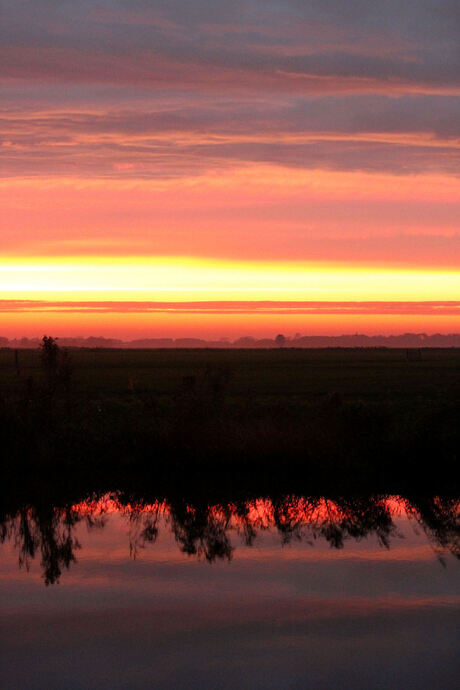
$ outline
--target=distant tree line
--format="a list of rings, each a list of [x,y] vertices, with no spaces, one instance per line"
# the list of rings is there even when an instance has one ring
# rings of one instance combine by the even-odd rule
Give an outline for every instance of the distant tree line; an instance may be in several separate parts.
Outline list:
[[[147,338],[124,341],[119,339],[100,337],[75,338],[69,337],[60,338],[59,343],[63,347],[108,348],[273,348],[285,347],[298,348],[332,348],[336,347],[355,348],[451,348],[460,348],[460,333],[445,334],[406,333],[399,335],[375,335],[355,334],[335,336],[325,335],[296,335],[291,337],[280,334],[273,338],[257,338],[250,336],[241,337],[232,341],[227,339],[215,340],[208,340],[197,338]],[[39,348],[42,344],[42,340],[38,338],[29,338],[9,339],[5,337],[0,337],[0,348]]]

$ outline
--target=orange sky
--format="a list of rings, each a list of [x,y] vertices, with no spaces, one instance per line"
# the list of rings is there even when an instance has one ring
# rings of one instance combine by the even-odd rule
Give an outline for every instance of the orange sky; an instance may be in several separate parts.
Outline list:
[[[46,312],[33,307],[0,308],[0,336],[81,335],[109,335],[117,337],[273,335],[281,329],[291,333],[395,332],[460,332],[459,312],[373,306],[372,313],[308,311],[264,314],[254,306],[231,314],[219,301],[423,302],[460,300],[459,164],[460,131],[458,126],[459,86],[454,29],[447,0],[417,11],[405,6],[395,18],[390,0],[364,12],[360,4],[322,3],[272,3],[264,9],[249,0],[237,12],[231,3],[204,4],[199,0],[123,6],[113,0],[94,7],[64,1],[50,14],[41,0],[8,6],[2,22],[2,87],[5,95],[0,108],[1,165],[0,172],[0,300],[47,300]],[[55,306],[62,300],[78,305],[81,301],[213,301],[215,312],[105,309],[103,314]]]

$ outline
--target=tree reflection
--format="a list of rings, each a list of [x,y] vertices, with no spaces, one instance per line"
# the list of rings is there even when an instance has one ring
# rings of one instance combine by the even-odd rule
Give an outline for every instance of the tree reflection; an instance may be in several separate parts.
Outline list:
[[[147,544],[153,544],[157,539],[159,532],[158,524],[161,514],[161,509],[157,504],[152,508],[146,509],[143,505],[136,504],[121,507],[122,514],[128,519],[129,531],[128,533],[130,558],[136,559],[140,550],[145,548]]]
[[[0,540],[11,542],[18,551],[19,566],[28,569],[32,560],[39,557],[45,585],[57,583],[63,571],[76,561],[76,553],[81,547],[75,533],[78,523],[85,523],[88,530],[103,529],[110,513],[116,511],[127,522],[130,557],[136,558],[140,550],[156,542],[161,529],[171,531],[180,550],[188,556],[211,562],[218,560],[231,560],[235,549],[231,538],[235,536],[248,546],[252,546],[263,532],[269,529],[278,534],[282,545],[297,539],[311,546],[318,540],[326,540],[333,549],[342,549],[347,540],[360,540],[373,535],[382,547],[389,548],[396,533],[395,516],[403,513],[418,523],[439,555],[449,552],[460,559],[460,502],[457,498],[372,496],[364,497],[303,497],[290,496],[241,500],[229,503],[209,505],[204,502],[191,503],[184,500],[133,501],[116,494],[88,499],[80,503],[59,508],[40,505],[23,507],[13,515],[5,515],[0,525]]]
[[[53,584],[59,581],[63,568],[68,569],[71,563],[76,561],[75,552],[81,548],[79,543],[74,534],[74,527],[81,520],[77,512],[70,508],[61,511],[51,510],[39,510],[35,508],[28,508],[20,510],[15,517],[3,523],[1,530],[1,537],[2,541],[8,538],[13,540],[15,546],[19,552],[19,566],[28,569],[32,560],[40,553],[43,576],[46,585]]]
[[[419,498],[410,500],[406,499],[406,509],[408,514],[416,519],[432,544],[437,548],[446,551],[448,551],[458,559],[460,559],[460,501],[457,499],[440,499],[438,496],[433,498]]]
[[[229,538],[228,531],[230,520],[230,515],[224,511],[220,511],[203,505],[191,506],[184,503],[170,505],[171,525],[176,541],[180,545],[181,551],[188,555],[203,558],[209,562],[213,562],[217,559],[231,559],[233,550]]]

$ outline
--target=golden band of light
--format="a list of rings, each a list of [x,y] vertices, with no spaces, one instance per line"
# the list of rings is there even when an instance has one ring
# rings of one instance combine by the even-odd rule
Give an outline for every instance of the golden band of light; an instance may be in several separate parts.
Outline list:
[[[200,300],[346,300],[366,301],[377,300],[394,301],[455,300],[460,294],[460,271],[448,271],[395,269],[296,262],[236,262],[178,257],[80,257],[21,258],[7,257],[0,260],[0,294],[4,299],[129,300],[195,301]]]

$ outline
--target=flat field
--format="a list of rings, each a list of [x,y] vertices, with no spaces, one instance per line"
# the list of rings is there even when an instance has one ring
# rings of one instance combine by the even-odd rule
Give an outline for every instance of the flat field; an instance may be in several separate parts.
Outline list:
[[[25,467],[29,476],[59,476],[67,483],[86,472],[125,479],[143,474],[168,485],[221,484],[225,467],[231,482],[247,483],[250,472],[259,480],[265,474],[280,485],[289,476],[308,483],[335,480],[338,487],[357,486],[358,478],[368,487],[381,480],[386,489],[388,476],[398,480],[397,488],[415,487],[415,481],[432,484],[434,479],[450,486],[456,481],[460,443],[460,350],[446,349],[411,351],[392,349],[285,349],[269,350],[129,350],[75,349],[66,354],[61,348],[54,370],[44,367],[38,350],[0,350],[0,446],[3,450],[3,472],[21,485]]]
[[[379,402],[414,404],[457,397],[460,391],[460,349],[432,349],[420,350],[420,360],[414,351],[409,351],[409,360],[405,349],[287,349],[263,350],[162,349],[158,350],[100,349],[70,349],[73,394],[78,396],[122,398],[148,394],[166,398],[174,396],[186,386],[199,386],[204,379],[212,375],[225,379],[226,394],[233,399],[252,397],[269,402],[317,402],[327,395],[338,394],[346,401]],[[9,395],[21,394],[29,380],[40,381],[42,375],[38,350],[19,350],[16,359],[14,350],[0,350],[0,392]]]
[[[38,350],[0,350],[0,446],[3,451],[1,468],[10,495],[13,487],[22,497],[26,477],[32,493],[49,491],[51,482],[74,486],[110,487],[149,485],[161,492],[226,490],[283,491],[287,493],[310,490],[344,492],[366,491],[396,493],[433,490],[450,491],[457,485],[460,439],[460,349],[426,349],[419,352],[393,349],[285,349],[269,350],[182,350],[76,349],[66,355],[61,349],[54,372],[44,367]]]

